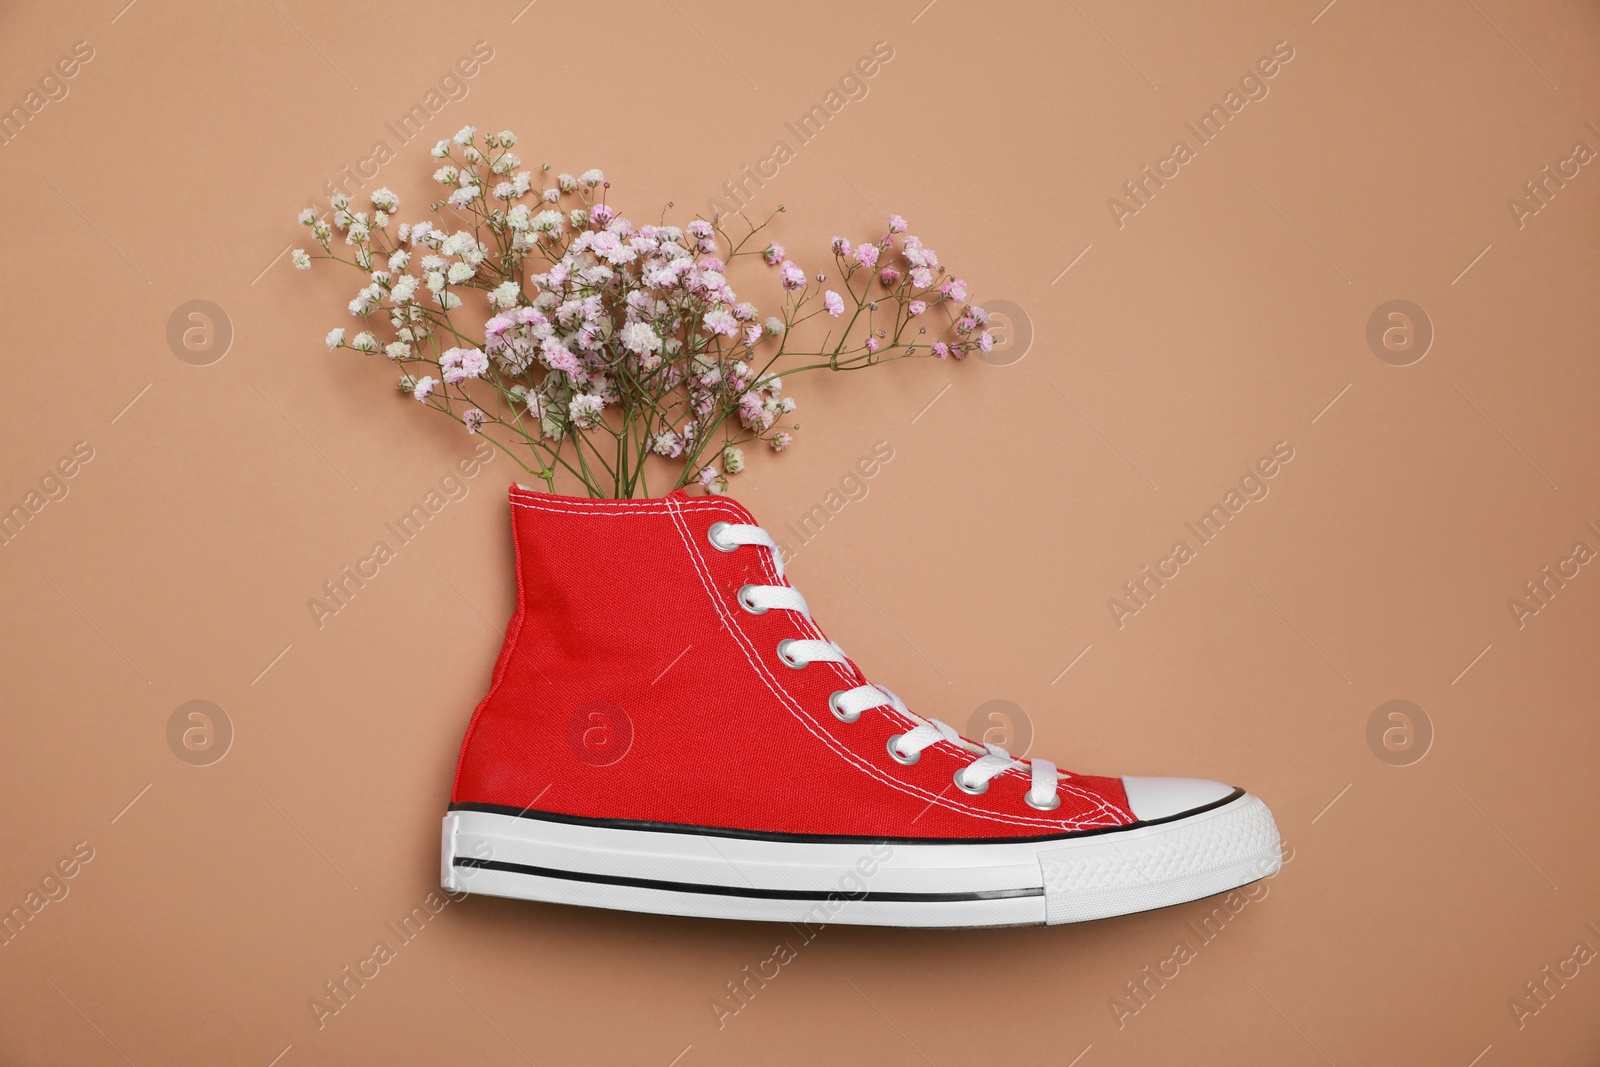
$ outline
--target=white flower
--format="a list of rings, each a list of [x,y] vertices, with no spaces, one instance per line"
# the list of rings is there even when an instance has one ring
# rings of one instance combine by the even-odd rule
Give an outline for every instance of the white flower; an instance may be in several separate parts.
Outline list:
[[[443,158],[449,155],[450,148],[448,140],[440,140],[430,152],[436,158]]]
[[[477,199],[480,191],[478,186],[472,185],[464,185],[449,196],[447,201],[452,205],[458,207],[467,207]]]
[[[417,277],[410,275],[405,275],[396,282],[391,291],[391,297],[397,304],[406,304],[412,300],[419,284]]]
[[[398,209],[399,203],[397,195],[385,187],[374,191],[371,195],[371,201],[374,207],[383,211],[392,212]]]
[[[562,192],[567,193],[575,191],[577,187],[577,180],[571,175],[567,173],[560,173],[557,178],[558,189]]]
[[[515,307],[521,292],[520,286],[515,281],[507,281],[498,286],[489,293],[488,300],[492,307],[503,308]]]
[[[403,360],[409,357],[411,353],[411,345],[398,341],[388,344],[385,348],[385,353],[390,359],[398,361]]]
[[[517,137],[511,130],[504,130],[495,135],[500,145],[509,148],[514,146],[517,142]]]
[[[413,394],[414,398],[420,402],[425,401],[433,392],[438,382],[431,376],[426,376],[414,383]]]
[[[304,249],[295,249],[292,254],[292,261],[295,268],[302,270],[309,270],[312,265],[311,258]]]
[[[329,331],[325,338],[325,343],[330,351],[344,345],[345,328],[336,328]]]
[[[766,318],[765,325],[765,332],[770,336],[776,337],[780,335],[784,332],[785,326],[782,320],[774,316]]]
[[[641,356],[654,351],[659,351],[662,346],[661,338],[651,326],[643,322],[633,322],[624,326],[620,333],[620,341],[626,349]]]
[[[455,263],[449,267],[446,277],[449,284],[461,284],[471,279],[476,272],[473,268],[463,263]]]
[[[442,291],[437,294],[437,301],[442,309],[448,311],[460,306],[462,302],[460,297],[446,291]]]
[[[311,226],[316,220],[317,216],[315,211],[312,207],[307,207],[300,212],[297,217],[300,223],[307,226]]]
[[[455,134],[454,139],[455,143],[459,145],[466,145],[475,135],[477,131],[475,127],[469,125],[463,127]]]
[[[723,453],[723,471],[729,475],[736,475],[744,469],[745,461],[742,449],[735,446],[728,446]]]
[[[400,250],[395,252],[389,257],[388,262],[389,269],[394,272],[404,271],[409,265],[411,257],[411,253],[404,250]]]
[[[380,346],[373,334],[363,330],[355,336],[351,344],[356,350],[366,352],[376,352]]]
[[[569,421],[580,429],[591,429],[600,424],[604,401],[599,395],[581,394],[572,398],[568,406]]]
[[[602,171],[596,168],[591,168],[580,175],[578,180],[583,184],[592,188],[598,185],[604,181],[604,176]]]

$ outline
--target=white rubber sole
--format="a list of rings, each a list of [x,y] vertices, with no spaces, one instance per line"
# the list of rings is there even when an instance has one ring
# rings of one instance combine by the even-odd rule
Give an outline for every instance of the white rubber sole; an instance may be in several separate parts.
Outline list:
[[[1022,842],[925,844],[890,841],[796,841],[718,832],[621,828],[522,814],[457,809],[443,823],[442,886],[456,891],[638,912],[745,920],[917,927],[980,927],[1069,923],[1166,907],[1229,890],[1275,873],[1281,865],[1280,836],[1265,803],[1246,793],[1194,813],[1117,830]]]

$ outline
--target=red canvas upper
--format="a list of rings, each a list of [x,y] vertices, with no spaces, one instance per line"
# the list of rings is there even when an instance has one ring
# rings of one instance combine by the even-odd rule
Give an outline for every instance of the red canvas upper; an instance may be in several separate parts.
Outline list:
[[[910,838],[1012,838],[1118,826],[1134,821],[1120,779],[1061,773],[1059,808],[1043,813],[1023,803],[1030,779],[1026,770],[1007,770],[977,797],[954,788],[951,777],[975,757],[948,741],[926,748],[915,765],[900,765],[887,755],[887,739],[917,724],[889,706],[866,710],[855,723],[843,723],[828,709],[829,694],[869,681],[854,665],[817,662],[797,670],[782,663],[774,651],[782,638],[826,639],[813,623],[793,611],[746,612],[735,598],[743,584],[788,585],[775,572],[769,551],[753,545],[720,552],[707,541],[712,523],[756,524],[749,512],[731,498],[673,493],[662,499],[602,500],[562,497],[513,487],[510,494],[517,559],[517,603],[489,692],[473,715],[462,751],[451,801],[577,816],[785,833]]]

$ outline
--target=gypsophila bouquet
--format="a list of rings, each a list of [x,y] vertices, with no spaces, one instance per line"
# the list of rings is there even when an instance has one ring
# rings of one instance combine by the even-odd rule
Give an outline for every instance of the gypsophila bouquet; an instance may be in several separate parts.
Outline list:
[[[779,452],[791,443],[795,400],[782,394],[782,377],[806,370],[853,370],[911,356],[956,357],[993,345],[983,309],[968,304],[966,286],[893,214],[882,237],[856,244],[833,237],[831,271],[808,275],[779,244],[760,240],[773,215],[731,239],[718,220],[695,219],[684,226],[634,225],[607,202],[610,185],[598,169],[574,176],[522,170],[511,131],[480,136],[470,125],[433,148],[436,181],[450,191],[427,219],[394,227],[399,198],[386,188],[371,193],[371,212],[354,210],[350,197],[334,197],[330,221],[308,208],[299,216],[326,255],[293,251],[294,266],[307,270],[320,257],[348,264],[363,273],[364,283],[348,308],[364,325],[350,337],[344,327],[328,332],[326,346],[383,355],[400,367],[399,390],[485,437],[553,491],[558,472],[573,476],[594,497],[648,496],[647,465],[675,475],[674,489],[695,482],[718,494],[746,464],[742,446],[762,440]],[[775,273],[782,306],[768,317],[736,297],[725,275],[733,259],[758,256]],[[822,335],[821,343],[790,346],[798,335]]]

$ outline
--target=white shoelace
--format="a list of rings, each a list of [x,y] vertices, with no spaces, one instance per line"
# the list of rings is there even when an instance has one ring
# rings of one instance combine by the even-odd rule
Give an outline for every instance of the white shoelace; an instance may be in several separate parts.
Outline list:
[[[969,742],[943,721],[915,716],[899,698],[882,686],[868,684],[834,692],[829,699],[830,710],[843,722],[854,723],[864,711],[877,707],[891,707],[920,724],[910,730],[887,738],[887,753],[903,766],[916,763],[923,749],[946,741],[976,757],[952,777],[957,788],[973,796],[986,792],[992,779],[1012,769],[1029,769],[1032,783],[1025,796],[1028,805],[1048,812],[1061,804],[1057,789],[1059,773],[1055,765],[1044,759],[1016,760],[1001,746]],[[716,522],[708,530],[708,540],[718,551],[731,552],[742,546],[758,546],[768,549],[776,576],[783,578],[783,561],[775,541],[763,528],[754,525]],[[756,615],[774,609],[796,612],[810,621],[809,609],[803,596],[791,586],[744,584],[736,595],[744,610]],[[785,639],[777,644],[777,658],[792,668],[801,669],[814,662],[849,663],[843,651],[834,642],[811,639]]]

